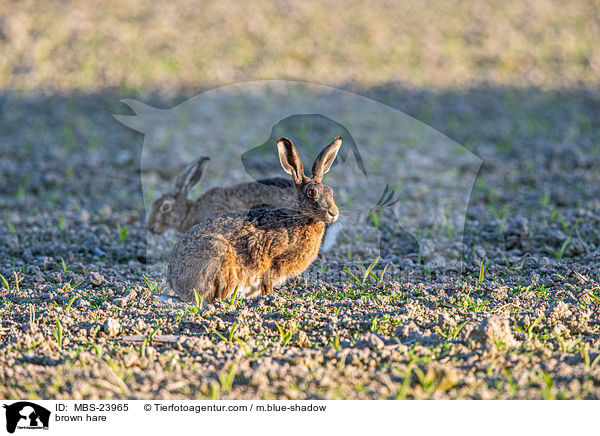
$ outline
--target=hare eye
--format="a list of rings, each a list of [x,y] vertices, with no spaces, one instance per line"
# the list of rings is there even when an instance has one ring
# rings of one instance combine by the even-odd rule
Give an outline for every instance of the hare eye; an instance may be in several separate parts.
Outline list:
[[[306,192],[307,196],[310,198],[314,198],[316,196],[317,192],[315,189],[311,188],[309,188]]]
[[[169,202],[165,202],[161,207],[161,211],[164,212],[169,212],[172,208],[172,204]]]

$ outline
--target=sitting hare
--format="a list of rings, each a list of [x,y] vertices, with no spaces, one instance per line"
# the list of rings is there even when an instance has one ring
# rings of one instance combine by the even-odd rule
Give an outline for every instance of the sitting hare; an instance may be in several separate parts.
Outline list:
[[[296,200],[296,195],[294,187],[290,180],[279,178],[268,178],[254,182],[242,183],[228,187],[214,187],[195,200],[189,200],[187,196],[192,187],[199,181],[209,158],[201,157],[187,166],[176,178],[174,190],[164,194],[153,203],[147,226],[152,233],[161,234],[167,230],[172,228],[180,233],[184,233],[207,218],[230,211],[260,207],[293,207]]]
[[[305,176],[303,166],[296,148],[288,138],[279,138],[277,145],[281,166],[291,176],[296,190],[297,203],[293,209],[283,208],[274,209],[262,208],[225,213],[208,219],[193,227],[181,237],[172,250],[168,270],[168,282],[176,294],[188,301],[194,300],[194,290],[207,302],[215,298],[224,298],[233,293],[237,286],[239,296],[249,296],[271,294],[274,286],[305,271],[316,258],[327,226],[338,219],[338,209],[333,199],[333,190],[328,186],[321,184],[323,175],[329,171],[342,143],[342,138],[338,137],[320,152],[312,167],[312,179]]]

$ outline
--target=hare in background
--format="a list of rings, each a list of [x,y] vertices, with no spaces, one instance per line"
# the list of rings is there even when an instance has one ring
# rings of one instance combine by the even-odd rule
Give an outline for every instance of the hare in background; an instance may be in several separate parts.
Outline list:
[[[184,233],[207,218],[230,211],[263,207],[293,207],[296,201],[296,194],[292,181],[282,178],[267,178],[252,182],[242,183],[227,187],[215,187],[209,190],[195,200],[187,199],[189,191],[198,183],[209,160],[209,157],[201,157],[183,169],[176,179],[173,190],[164,194],[153,202],[148,220],[147,227],[152,233],[161,234],[169,229],[173,229],[180,233]]]

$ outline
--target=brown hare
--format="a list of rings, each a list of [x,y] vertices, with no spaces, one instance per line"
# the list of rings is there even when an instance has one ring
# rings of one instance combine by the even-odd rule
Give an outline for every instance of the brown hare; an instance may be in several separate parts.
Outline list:
[[[254,182],[242,183],[228,187],[213,187],[194,201],[187,198],[189,192],[193,186],[199,182],[205,167],[209,160],[209,157],[201,157],[193,162],[183,169],[176,179],[174,189],[170,192],[164,194],[153,203],[146,227],[153,233],[160,234],[171,228],[183,234],[195,225],[200,223],[206,218],[231,211],[260,207],[293,207],[296,201],[296,191],[290,180],[281,178],[266,178]]]
[[[192,228],[180,238],[172,250],[168,270],[168,282],[176,294],[185,300],[193,300],[195,291],[206,301],[229,296],[237,287],[239,296],[250,296],[270,294],[275,286],[305,271],[316,258],[327,226],[338,219],[338,209],[333,198],[333,189],[321,183],[323,175],[329,171],[342,143],[342,138],[338,137],[320,152],[312,167],[312,178],[306,176],[297,150],[288,138],[279,138],[277,145],[281,166],[291,176],[296,190],[296,204],[294,208],[281,208],[275,209],[261,208],[231,212],[209,218]]]

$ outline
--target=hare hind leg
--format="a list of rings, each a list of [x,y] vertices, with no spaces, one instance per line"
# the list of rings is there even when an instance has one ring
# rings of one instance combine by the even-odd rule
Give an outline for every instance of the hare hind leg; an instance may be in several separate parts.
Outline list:
[[[172,259],[176,265],[175,272],[171,274],[171,282],[176,293],[183,296],[189,301],[194,301],[194,289],[200,297],[209,302],[216,298],[224,298],[233,291],[237,281],[235,262],[235,257],[232,247],[219,235],[203,235],[193,240],[194,250],[184,247],[180,248],[180,253],[176,253],[177,259]]]
[[[225,299],[232,295],[238,283],[238,277],[236,265],[236,258],[234,253],[231,249],[222,254],[222,262],[215,278],[214,298]]]

